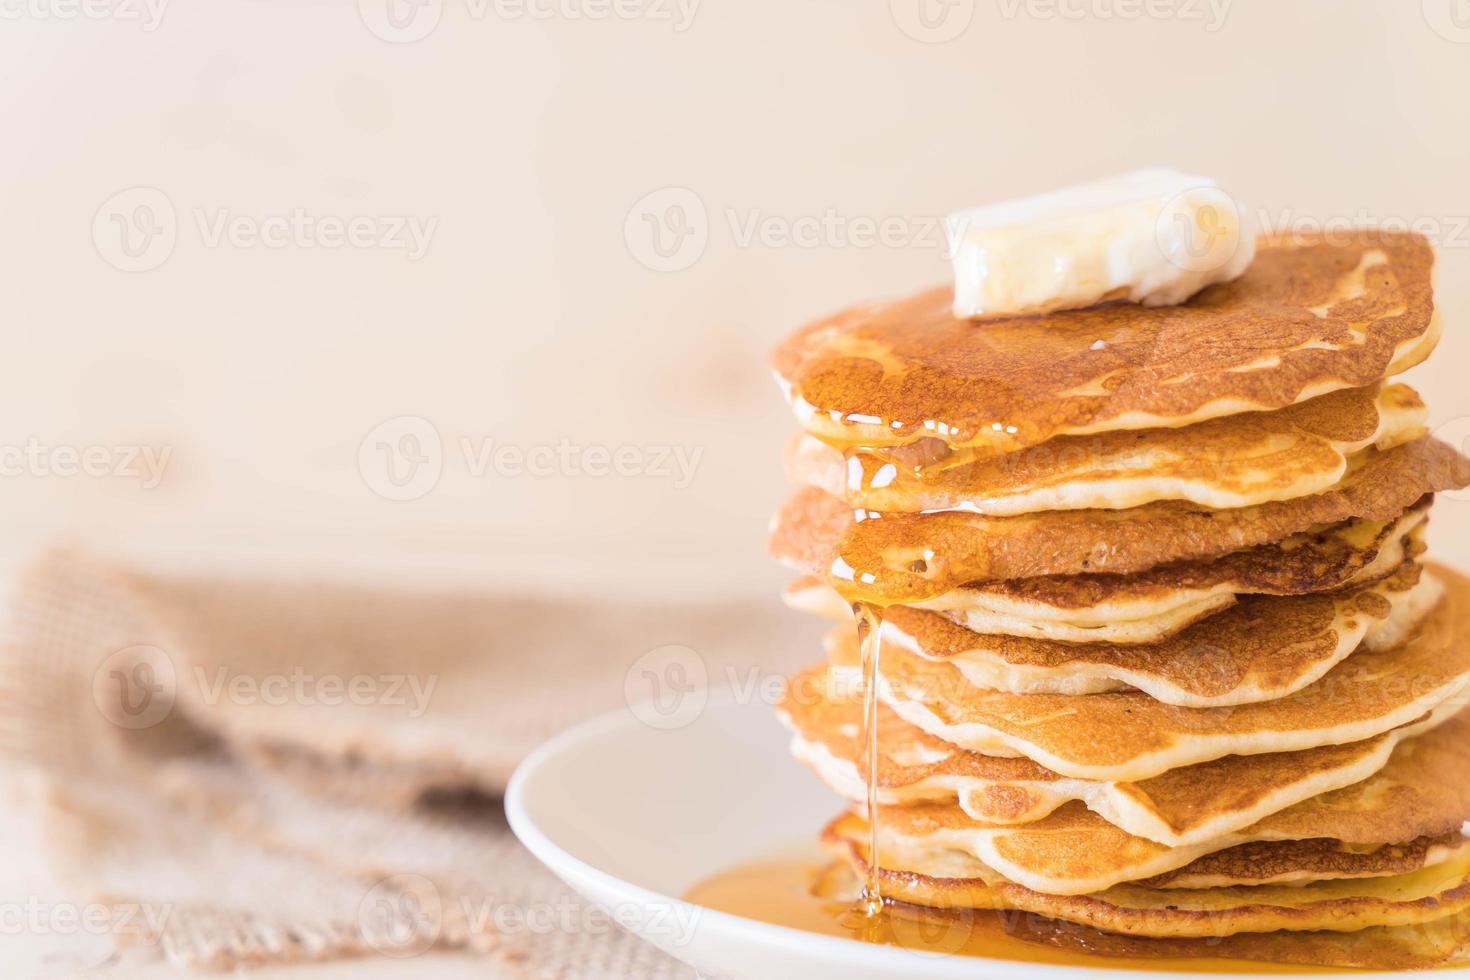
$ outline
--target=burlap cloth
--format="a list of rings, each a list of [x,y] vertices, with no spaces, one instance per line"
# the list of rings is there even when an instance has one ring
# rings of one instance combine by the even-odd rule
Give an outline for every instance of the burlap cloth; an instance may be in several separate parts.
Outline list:
[[[488,977],[687,977],[692,972],[615,927],[603,911],[581,902],[522,849],[507,830],[498,796],[516,762],[539,741],[592,714],[627,708],[629,667],[648,651],[671,643],[689,647],[708,665],[711,681],[788,669],[814,649],[810,628],[770,604],[667,605],[525,595],[397,591],[306,582],[167,577],[66,553],[48,556],[23,577],[13,601],[0,681],[0,751],[45,775],[49,856],[74,884],[111,910],[111,932],[118,945],[149,945],[178,967],[214,969],[364,955],[410,957],[446,947],[484,951]]]

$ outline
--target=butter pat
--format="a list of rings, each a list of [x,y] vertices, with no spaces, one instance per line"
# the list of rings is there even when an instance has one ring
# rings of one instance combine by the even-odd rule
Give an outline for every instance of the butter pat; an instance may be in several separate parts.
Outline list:
[[[957,212],[946,218],[955,278],[955,316],[970,319],[1078,308],[1122,298],[1150,306],[1179,304],[1206,286],[1239,278],[1255,256],[1255,222],[1212,180],[1167,169],[1147,169],[1033,197]]]

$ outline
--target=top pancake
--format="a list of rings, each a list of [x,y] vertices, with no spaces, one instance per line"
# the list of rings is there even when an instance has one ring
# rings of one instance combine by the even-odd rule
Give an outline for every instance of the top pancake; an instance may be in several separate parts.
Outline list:
[[[805,429],[832,442],[899,446],[927,437],[997,453],[1012,452],[1060,435],[1181,426],[1239,412],[1279,409],[1331,391],[1372,384],[1421,362],[1433,347],[1432,249],[1422,235],[1382,232],[1372,242],[1334,243],[1322,237],[1263,238],[1254,263],[1241,279],[1206,289],[1181,306],[1149,308],[1119,304],[976,324],[951,316],[949,288],[936,288],[903,300],[857,307],[799,330],[776,350],[772,361]]]

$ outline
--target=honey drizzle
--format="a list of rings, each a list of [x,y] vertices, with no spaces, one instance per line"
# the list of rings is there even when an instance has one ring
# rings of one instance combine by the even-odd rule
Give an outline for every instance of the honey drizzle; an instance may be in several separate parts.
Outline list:
[[[852,604],[858,635],[863,686],[863,736],[866,788],[866,800],[869,841],[869,854],[876,857],[870,861],[867,877],[860,900],[861,910],[870,921],[876,922],[884,907],[882,895],[879,864],[877,860],[879,815],[878,804],[879,741],[878,720],[878,673],[881,659],[883,612],[882,608],[870,602],[859,601]]]

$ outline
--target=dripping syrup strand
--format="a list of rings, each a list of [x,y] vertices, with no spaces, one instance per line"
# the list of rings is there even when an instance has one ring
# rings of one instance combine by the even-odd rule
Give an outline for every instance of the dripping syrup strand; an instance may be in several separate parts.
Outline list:
[[[879,759],[878,704],[877,691],[883,617],[883,609],[869,602],[855,602],[852,607],[855,617],[859,643],[863,690],[863,720],[862,733],[864,748],[868,835],[868,868],[866,881],[860,899],[860,910],[870,922],[877,923],[884,909],[878,858],[878,781]]]

